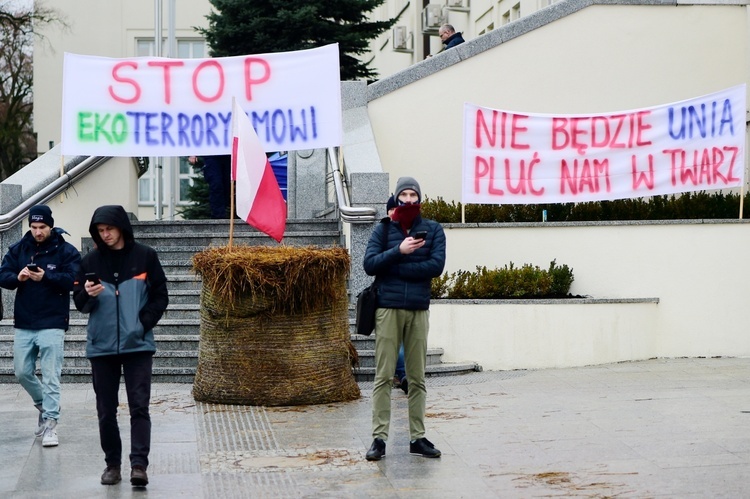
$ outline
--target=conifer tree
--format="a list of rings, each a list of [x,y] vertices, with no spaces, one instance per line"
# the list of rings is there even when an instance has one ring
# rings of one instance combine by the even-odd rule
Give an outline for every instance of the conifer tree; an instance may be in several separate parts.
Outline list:
[[[188,189],[186,198],[193,203],[186,205],[177,210],[180,215],[186,220],[207,219],[211,219],[211,214],[209,200],[209,192],[208,185],[201,172],[192,177],[194,183]]]
[[[339,43],[341,80],[374,79],[377,75],[376,71],[369,67],[369,62],[359,59],[367,54],[370,41],[392,27],[398,18],[373,22],[367,21],[367,14],[383,4],[384,0],[209,0],[217,11],[208,15],[209,28],[199,30],[205,37],[210,47],[212,56],[217,57],[301,50],[319,47],[334,43]]]

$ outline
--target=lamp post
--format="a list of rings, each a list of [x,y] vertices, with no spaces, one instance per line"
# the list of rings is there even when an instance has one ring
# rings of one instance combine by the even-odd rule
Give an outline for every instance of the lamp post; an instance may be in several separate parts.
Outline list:
[[[161,181],[162,171],[161,167],[162,157],[156,157],[154,162],[155,170],[154,180],[155,196],[155,220],[162,220],[162,190]],[[162,56],[162,0],[154,0],[155,9],[154,16],[154,30],[155,34],[154,39],[154,54],[157,58]]]

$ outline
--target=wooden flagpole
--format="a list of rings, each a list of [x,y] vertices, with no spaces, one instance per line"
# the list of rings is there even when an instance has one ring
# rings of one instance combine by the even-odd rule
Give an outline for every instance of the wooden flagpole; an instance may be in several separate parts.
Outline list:
[[[230,220],[228,248],[231,249],[233,242],[235,210],[235,190],[236,180],[232,179],[230,182],[230,211],[229,216]],[[233,95],[232,100],[232,106],[233,112],[232,121],[233,143],[230,165],[230,178],[235,175],[237,165],[236,164],[238,158],[236,147],[234,147],[234,142],[237,135],[237,128],[236,117],[234,116],[235,102],[235,98]]]
[[[743,219],[744,196],[744,190],[745,184],[743,183],[741,187],[740,199],[739,212],[739,219]]]
[[[235,215],[234,217],[235,207],[235,187],[236,181],[230,181],[230,215],[229,213],[230,220],[229,237],[228,248],[232,248],[233,241],[234,223]]]

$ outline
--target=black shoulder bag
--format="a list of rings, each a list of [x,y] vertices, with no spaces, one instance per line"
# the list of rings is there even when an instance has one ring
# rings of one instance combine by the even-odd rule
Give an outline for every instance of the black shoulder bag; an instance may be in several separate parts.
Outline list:
[[[378,292],[377,288],[378,280],[377,275],[372,284],[364,289],[357,295],[355,333],[362,335],[369,336],[375,328],[375,317],[378,299]],[[388,227],[386,224],[383,231],[382,244],[384,251],[387,245]]]

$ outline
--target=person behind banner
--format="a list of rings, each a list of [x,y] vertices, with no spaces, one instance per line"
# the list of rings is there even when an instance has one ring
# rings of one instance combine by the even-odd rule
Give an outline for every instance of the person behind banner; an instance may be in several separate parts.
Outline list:
[[[375,461],[385,457],[391,415],[391,386],[400,344],[404,346],[406,375],[408,382],[408,398],[410,454],[437,459],[442,454],[425,436],[424,422],[426,399],[425,373],[431,287],[432,278],[440,276],[444,268],[446,241],[444,232],[440,224],[432,220],[424,219],[420,216],[421,189],[417,181],[410,177],[400,177],[396,184],[395,195],[398,205],[394,211],[390,222],[377,224],[368,242],[364,258],[364,269],[367,274],[376,276],[378,284],[378,307],[376,311],[375,342],[376,371],[373,391],[372,428],[373,442],[366,454],[366,460]],[[388,242],[383,246],[384,239]]]
[[[400,388],[404,393],[408,395],[408,381],[406,377],[403,342],[400,346],[393,381],[393,388]],[[381,220],[381,223],[385,223],[389,222],[398,204],[396,197],[392,194],[388,199],[386,204],[387,216]]]
[[[202,172],[209,189],[209,202],[212,219],[226,219],[234,215],[229,213],[229,209],[231,202],[231,155],[214,155],[201,157],[191,156],[188,159],[188,163],[195,167],[202,161],[203,165]]]
[[[85,256],[74,289],[74,304],[79,311],[88,314],[86,356],[90,362],[97,409],[101,447],[105,454],[106,468],[100,479],[103,485],[113,485],[121,482],[122,445],[118,423],[119,392],[121,372],[124,378],[130,417],[131,450],[129,455],[131,467],[131,485],[144,486],[148,484],[147,470],[151,438],[150,402],[153,356],[156,350],[153,329],[161,318],[168,305],[167,279],[154,249],[135,242],[131,222],[123,207],[113,205],[96,208],[88,228],[96,247]]]

